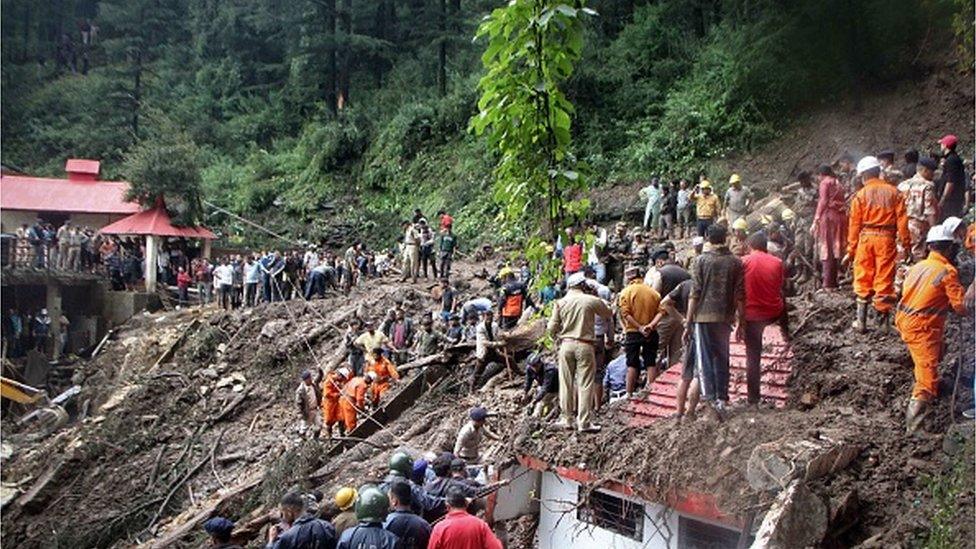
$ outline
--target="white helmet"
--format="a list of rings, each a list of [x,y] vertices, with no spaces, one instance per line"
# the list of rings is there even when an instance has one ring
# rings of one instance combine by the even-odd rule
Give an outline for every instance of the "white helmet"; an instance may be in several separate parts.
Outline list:
[[[930,228],[927,234],[926,243],[947,242],[952,242],[954,239],[952,233],[946,229],[943,225],[937,225]]]
[[[872,169],[881,167],[877,158],[873,156],[865,156],[857,163],[856,170],[857,175],[860,175],[865,172]]]
[[[950,216],[945,219],[942,224],[944,228],[946,233],[950,235],[954,235],[954,234],[963,221],[959,218],[954,216]]]

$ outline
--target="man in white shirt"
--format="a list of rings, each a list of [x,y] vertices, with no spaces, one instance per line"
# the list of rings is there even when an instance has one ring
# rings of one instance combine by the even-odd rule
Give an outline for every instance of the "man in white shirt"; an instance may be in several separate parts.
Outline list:
[[[219,306],[228,310],[232,309],[231,293],[233,286],[233,268],[228,262],[227,258],[225,257],[220,259],[220,265],[215,268],[213,272],[213,280],[217,290]]]

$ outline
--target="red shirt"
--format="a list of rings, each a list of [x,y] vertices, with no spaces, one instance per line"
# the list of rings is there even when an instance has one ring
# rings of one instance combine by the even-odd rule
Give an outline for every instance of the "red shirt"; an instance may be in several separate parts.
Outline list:
[[[563,261],[565,273],[569,274],[577,272],[582,269],[582,254],[583,248],[582,244],[573,244],[563,248]]]
[[[451,227],[453,223],[453,217],[446,213],[441,215],[440,220],[440,229],[446,229]]]
[[[182,289],[188,288],[192,280],[190,275],[184,271],[185,272],[179,272],[177,276],[177,286]]]
[[[745,320],[753,321],[777,319],[782,313],[784,306],[782,295],[782,289],[784,281],[784,272],[782,260],[768,253],[759,251],[752,251],[742,259],[744,270],[745,308]]]
[[[502,544],[484,521],[460,509],[451,509],[443,520],[434,525],[428,545],[428,549],[502,549]]]

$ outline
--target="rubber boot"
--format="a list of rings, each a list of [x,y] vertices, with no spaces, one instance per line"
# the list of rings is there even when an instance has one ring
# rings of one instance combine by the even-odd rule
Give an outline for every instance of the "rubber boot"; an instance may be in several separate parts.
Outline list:
[[[891,325],[890,320],[890,313],[882,313],[878,312],[876,319],[877,327],[881,333],[887,333],[889,330]]]
[[[859,299],[856,302],[856,320],[851,324],[855,331],[862,334],[866,332],[867,313],[868,303]]]
[[[928,401],[912,398],[909,403],[906,412],[906,434],[912,434],[919,428],[929,411]]]

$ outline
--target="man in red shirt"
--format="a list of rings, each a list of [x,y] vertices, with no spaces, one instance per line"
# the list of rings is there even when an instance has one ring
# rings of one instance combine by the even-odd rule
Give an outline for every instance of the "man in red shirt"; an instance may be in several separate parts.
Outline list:
[[[428,549],[502,549],[502,544],[485,522],[477,517],[469,514],[466,510],[468,503],[460,487],[453,486],[446,492],[446,501],[448,508],[448,514],[434,526],[428,544]]]
[[[577,243],[575,235],[575,230],[571,227],[566,229],[567,244],[564,247],[562,252],[563,258],[563,268],[566,276],[582,270],[582,259],[583,247],[582,243]]]
[[[753,407],[758,405],[760,398],[760,389],[762,338],[763,332],[768,325],[779,322],[784,339],[788,338],[787,318],[783,291],[785,278],[782,260],[768,253],[766,235],[760,231],[751,235],[746,242],[751,252],[743,258],[745,299],[744,313],[737,330],[736,339],[745,340],[746,350],[748,404]]]
[[[447,229],[451,229],[453,224],[453,217],[444,210],[439,210],[437,213],[440,223],[440,229],[443,230]]]

